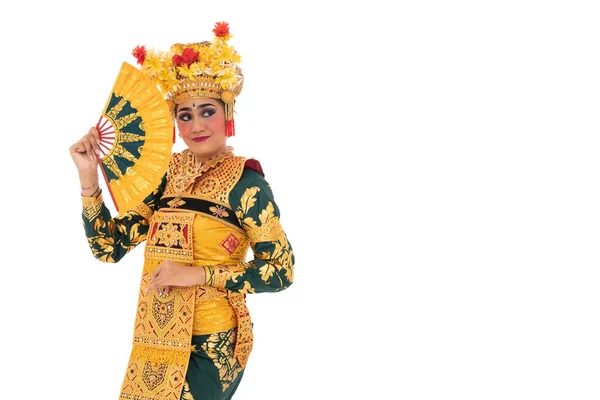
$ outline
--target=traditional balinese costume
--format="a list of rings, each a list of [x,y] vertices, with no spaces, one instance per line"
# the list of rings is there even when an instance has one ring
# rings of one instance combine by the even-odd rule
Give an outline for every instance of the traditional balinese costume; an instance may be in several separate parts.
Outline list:
[[[204,163],[198,163],[190,150],[174,154],[159,186],[137,207],[113,218],[104,203],[100,190],[83,200],[83,222],[90,247],[95,257],[106,262],[117,262],[134,247],[145,241],[144,261],[134,328],[133,346],[119,398],[137,400],[230,399],[238,386],[252,348],[253,339],[252,326],[245,299],[247,293],[274,292],[288,288],[293,282],[294,254],[280,223],[280,212],[258,161],[234,155],[229,146],[225,152]],[[169,52],[150,51],[138,46],[134,51],[143,72],[156,81],[171,108],[191,98],[208,97],[222,100],[225,104],[227,135],[234,135],[233,114],[234,99],[241,91],[243,81],[237,53],[226,43],[230,36],[227,23],[217,23],[214,30],[215,37],[212,42],[173,45]],[[206,270],[206,285],[190,287],[172,287],[170,291],[147,291],[153,270],[166,259]],[[254,259],[247,261],[247,249],[253,249]]]

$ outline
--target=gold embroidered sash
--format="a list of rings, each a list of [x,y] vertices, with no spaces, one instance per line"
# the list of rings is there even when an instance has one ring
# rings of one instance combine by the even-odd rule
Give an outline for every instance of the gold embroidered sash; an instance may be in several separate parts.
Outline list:
[[[193,259],[192,232],[194,213],[159,213],[154,214],[150,222],[149,233],[146,244],[144,266],[140,288],[134,332],[133,346],[120,397],[124,399],[147,400],[179,400],[187,371],[191,349],[191,342],[196,291],[196,287],[172,287],[168,295],[152,291],[146,294],[145,291],[151,282],[152,271],[164,260],[173,260],[191,266]]]
[[[145,250],[145,260],[140,289],[134,331],[133,347],[120,395],[121,399],[148,400],[179,400],[181,395],[190,357],[195,305],[196,301],[206,301],[227,297],[236,315],[238,331],[234,354],[241,366],[245,368],[253,343],[252,326],[244,295],[210,287],[172,287],[168,295],[153,291],[146,294],[145,291],[151,282],[151,274],[160,263],[166,260],[171,260],[187,265],[193,265],[193,225],[196,214],[192,212],[159,212],[154,213],[150,221]]]

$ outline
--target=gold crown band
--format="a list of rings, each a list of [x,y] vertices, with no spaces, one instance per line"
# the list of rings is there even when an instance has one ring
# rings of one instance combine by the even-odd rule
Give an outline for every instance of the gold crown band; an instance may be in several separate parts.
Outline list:
[[[206,87],[191,86],[186,88],[185,88],[178,91],[172,95],[172,100],[175,105],[180,104],[192,98],[202,97],[206,98],[221,99],[221,93],[214,90],[207,89]]]

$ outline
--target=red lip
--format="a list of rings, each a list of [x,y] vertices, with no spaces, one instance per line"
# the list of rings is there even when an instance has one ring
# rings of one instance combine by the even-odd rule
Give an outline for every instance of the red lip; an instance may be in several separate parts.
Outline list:
[[[202,136],[198,137],[192,138],[192,141],[197,142],[202,142],[208,139],[211,136]]]

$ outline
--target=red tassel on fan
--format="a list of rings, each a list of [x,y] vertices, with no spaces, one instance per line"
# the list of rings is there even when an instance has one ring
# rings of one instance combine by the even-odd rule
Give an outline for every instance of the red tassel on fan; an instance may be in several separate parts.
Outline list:
[[[176,141],[176,129],[177,128],[173,127],[173,143],[177,142]]]
[[[235,133],[234,120],[232,119],[226,121],[226,135],[227,137],[231,137],[235,135]]]

